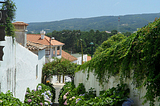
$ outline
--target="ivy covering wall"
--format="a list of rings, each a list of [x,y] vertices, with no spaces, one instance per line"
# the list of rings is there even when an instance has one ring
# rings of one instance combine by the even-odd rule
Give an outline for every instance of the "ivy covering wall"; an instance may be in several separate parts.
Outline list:
[[[102,43],[103,44],[99,47],[98,47],[91,61],[85,63],[77,68],[77,71],[81,70],[85,70],[89,72],[94,72],[94,73],[101,84],[107,81],[112,76],[119,75],[121,83],[123,83],[124,79],[130,78],[133,79],[133,83],[135,84],[137,88],[139,88],[143,86],[146,87],[147,92],[145,96],[144,97],[144,103],[145,103],[150,100],[150,105],[153,106],[155,101],[155,98],[158,97],[160,101],[160,47],[160,19],[158,19],[144,27],[140,28],[137,32],[128,37],[123,36],[122,34],[118,34],[113,36],[106,41]],[[131,73],[131,70],[133,70],[133,73]],[[108,77],[105,76],[107,75]]]

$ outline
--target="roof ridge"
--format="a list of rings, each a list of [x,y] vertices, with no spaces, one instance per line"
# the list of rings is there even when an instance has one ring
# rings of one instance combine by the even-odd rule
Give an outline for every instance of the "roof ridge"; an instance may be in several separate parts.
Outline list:
[[[26,34],[29,35],[38,35],[39,36],[41,34]]]
[[[48,43],[52,44],[50,43],[52,42],[48,41],[48,39],[46,37],[50,38],[47,36],[45,36],[44,39],[46,39]]]
[[[49,37],[45,35],[43,40],[42,38],[41,40],[41,34],[27,34],[27,39],[28,41],[32,41],[32,42],[41,44],[46,45],[50,46],[48,45],[56,46],[61,46],[62,45],[63,47],[64,43],[61,42],[56,40],[53,40]]]

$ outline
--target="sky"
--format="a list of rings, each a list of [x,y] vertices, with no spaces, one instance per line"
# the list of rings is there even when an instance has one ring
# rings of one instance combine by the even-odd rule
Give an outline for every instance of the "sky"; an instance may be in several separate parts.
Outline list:
[[[35,22],[44,22],[57,21],[66,19],[79,18],[86,18],[102,16],[115,16],[133,14],[153,13],[159,13],[160,9],[159,3],[160,5],[160,0],[13,0],[13,2],[15,2],[17,8],[16,12],[15,21],[22,21],[26,23]],[[4,0],[0,0],[2,1]]]

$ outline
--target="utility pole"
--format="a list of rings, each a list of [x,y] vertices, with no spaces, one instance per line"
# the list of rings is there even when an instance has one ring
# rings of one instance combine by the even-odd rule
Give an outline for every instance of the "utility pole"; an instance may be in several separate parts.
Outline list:
[[[81,44],[81,48],[82,56],[82,65],[83,63],[83,48],[82,43],[82,39],[80,39]]]

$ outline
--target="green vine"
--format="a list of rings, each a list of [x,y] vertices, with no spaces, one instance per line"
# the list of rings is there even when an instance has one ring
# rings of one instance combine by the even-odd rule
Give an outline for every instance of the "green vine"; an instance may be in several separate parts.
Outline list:
[[[145,96],[144,95],[144,100],[143,104],[150,100],[150,106],[154,106],[155,99],[156,97],[160,98],[160,71],[159,73],[160,65],[160,19],[158,19],[158,20],[152,23],[150,23],[146,26],[140,29],[135,33],[134,33],[130,36],[125,38],[123,35],[119,34],[113,36],[106,41],[102,43],[102,44],[97,50],[94,55],[94,56],[91,61],[85,63],[77,68],[77,71],[83,70],[87,70],[89,72],[93,72],[94,69],[94,73],[101,84],[106,81],[110,78],[110,76],[120,75],[120,79],[122,83],[124,78],[129,78],[133,79],[133,83],[135,84],[137,88],[139,88],[143,86],[146,87],[147,92]],[[132,74],[130,74],[133,69],[133,76],[129,76]],[[108,76],[106,79],[106,75]]]

